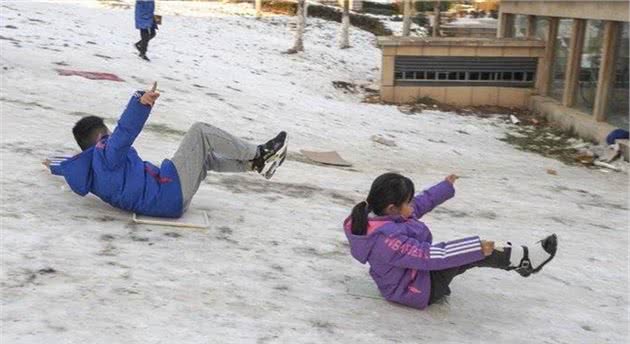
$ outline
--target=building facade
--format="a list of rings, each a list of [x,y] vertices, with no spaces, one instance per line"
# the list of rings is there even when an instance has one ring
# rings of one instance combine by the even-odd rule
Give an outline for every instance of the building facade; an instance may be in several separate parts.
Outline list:
[[[378,43],[382,50],[381,87],[381,100],[394,103],[414,103],[423,98],[427,97],[444,103],[462,106],[474,106],[493,105],[522,108],[526,107],[539,77],[537,71],[541,65],[545,50],[544,42],[537,40],[472,38],[452,37],[427,38],[405,37],[379,37]]]
[[[599,140],[613,128],[622,128],[628,130],[629,122],[630,75],[629,68],[629,35],[630,7],[628,1],[527,1],[501,0],[498,36],[508,38],[537,39],[545,42],[545,50],[543,63],[538,71],[540,75],[536,85],[536,94],[530,97],[529,107],[546,115],[552,119],[587,137]]]

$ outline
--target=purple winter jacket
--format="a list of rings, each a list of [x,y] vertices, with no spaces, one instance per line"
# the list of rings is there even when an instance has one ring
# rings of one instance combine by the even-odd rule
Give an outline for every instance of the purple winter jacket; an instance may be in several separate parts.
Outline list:
[[[344,229],[350,245],[352,256],[363,264],[369,262],[371,275],[385,299],[419,309],[427,307],[430,295],[430,271],[446,269],[471,263],[484,259],[479,237],[475,236],[446,242],[432,244],[432,235],[428,227],[418,219],[440,204],[453,197],[455,192],[451,183],[443,181],[417,195],[413,201],[414,215],[408,219],[398,216],[369,217],[369,225],[366,235],[354,235],[351,231],[351,217],[347,218],[344,223]]]

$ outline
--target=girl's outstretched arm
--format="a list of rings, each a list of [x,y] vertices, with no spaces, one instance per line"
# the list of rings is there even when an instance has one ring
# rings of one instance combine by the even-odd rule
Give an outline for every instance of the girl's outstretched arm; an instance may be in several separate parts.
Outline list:
[[[455,193],[455,190],[453,184],[458,177],[455,175],[448,175],[445,180],[415,196],[413,200],[414,213],[416,218],[419,218],[447,200],[453,197]]]
[[[485,255],[480,238],[476,236],[459,239],[451,241],[432,244],[428,242],[420,242],[415,239],[402,234],[379,235],[376,248],[372,254],[376,254],[386,261],[390,264],[398,267],[422,270],[441,270],[472,263],[483,259]]]

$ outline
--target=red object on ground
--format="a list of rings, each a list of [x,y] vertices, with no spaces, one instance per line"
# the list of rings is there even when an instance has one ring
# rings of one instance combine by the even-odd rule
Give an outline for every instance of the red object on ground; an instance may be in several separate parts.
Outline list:
[[[114,74],[108,73],[94,72],[82,71],[66,69],[56,69],[59,75],[66,76],[80,76],[88,79],[95,80],[103,80],[116,81],[123,82],[124,80]]]

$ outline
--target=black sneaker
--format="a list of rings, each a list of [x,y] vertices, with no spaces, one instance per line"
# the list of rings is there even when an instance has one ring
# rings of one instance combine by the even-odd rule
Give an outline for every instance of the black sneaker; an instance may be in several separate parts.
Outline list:
[[[523,256],[520,262],[519,266],[510,268],[518,272],[521,276],[526,277],[539,272],[539,271],[556,256],[558,240],[556,235],[553,234],[538,242],[532,246],[531,250],[526,246],[522,246],[523,250]]]
[[[142,50],[141,47],[140,42],[138,42],[134,44],[135,48],[137,49],[140,54],[142,54]]]
[[[278,156],[278,159],[269,164],[269,168],[265,170],[264,168],[263,172],[264,170],[263,176],[267,179],[271,179],[278,167],[282,165],[285,160],[286,156],[286,149],[283,153]]]
[[[286,132],[282,131],[274,138],[262,145],[258,146],[258,155],[253,161],[253,168],[259,173],[269,180],[272,177],[278,167],[283,164],[286,157],[288,143]]]
[[[150,62],[151,60],[145,55],[147,54],[140,54],[139,57],[146,61]]]

